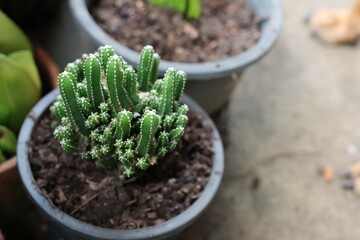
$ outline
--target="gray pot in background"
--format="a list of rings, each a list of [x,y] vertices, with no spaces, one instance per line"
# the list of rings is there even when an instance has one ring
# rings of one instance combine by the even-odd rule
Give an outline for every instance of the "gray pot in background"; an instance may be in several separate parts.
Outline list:
[[[275,43],[279,35],[283,19],[283,15],[280,0],[248,0],[250,4],[253,8],[257,17],[270,17],[261,24],[261,36],[257,43],[243,53],[226,59],[213,62],[203,63],[181,63],[162,60],[159,69],[159,74],[163,75],[170,66],[178,70],[182,70],[186,72],[188,76],[188,80],[185,92],[200,104],[207,112],[211,114],[219,110],[228,102],[232,92],[239,81],[245,68],[251,64],[257,61],[267,53]],[[96,47],[102,45],[108,44],[113,46],[116,52],[122,56],[131,66],[137,66],[139,58],[139,53],[118,42],[105,32],[95,21],[90,14],[87,7],[91,0],[69,0],[71,12],[84,31],[89,35],[93,43]]]
[[[48,239],[55,240],[65,239],[68,240],[137,240],[172,239],[199,217],[213,199],[219,187],[222,177],[224,169],[224,154],[222,142],[218,132],[214,124],[206,113],[192,100],[188,97],[184,96],[183,101],[194,111],[204,116],[204,123],[214,128],[213,145],[214,154],[213,159],[213,164],[209,180],[201,196],[187,209],[182,213],[175,217],[165,222],[155,226],[131,230],[123,230],[98,227],[78,220],[56,208],[42,193],[37,184],[33,176],[29,160],[28,149],[34,127],[38,122],[43,114],[55,100],[59,93],[57,88],[41,99],[31,111],[23,123],[19,136],[17,150],[18,168],[21,180],[25,190],[31,200],[47,219],[49,223],[49,234]]]

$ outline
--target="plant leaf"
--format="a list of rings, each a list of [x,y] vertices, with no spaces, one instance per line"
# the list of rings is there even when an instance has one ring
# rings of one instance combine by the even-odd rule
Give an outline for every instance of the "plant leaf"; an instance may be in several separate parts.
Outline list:
[[[37,87],[37,90],[41,92],[42,87],[41,84],[40,76],[32,53],[30,50],[21,50],[12,53],[8,55],[9,58],[15,61],[18,65],[22,67],[28,72],[31,77],[31,79],[36,87]]]
[[[0,37],[0,52],[6,54],[8,54],[15,51],[27,49],[27,50],[31,50],[32,48],[30,43],[28,39],[24,33],[21,30],[4,12],[0,10],[0,28],[1,32]]]
[[[196,19],[198,19],[200,17],[201,13],[201,0],[187,0],[188,2],[188,8],[186,13],[185,14],[187,20]]]
[[[5,155],[8,157],[10,157],[16,154],[16,150],[17,140],[15,134],[9,129],[4,126],[1,126],[0,124],[0,151]]]
[[[29,72],[22,66],[10,58],[3,54],[0,54],[0,120],[0,124],[8,127],[17,134],[25,117],[32,107],[38,100],[40,98],[41,92],[38,87],[31,78],[32,78]]]

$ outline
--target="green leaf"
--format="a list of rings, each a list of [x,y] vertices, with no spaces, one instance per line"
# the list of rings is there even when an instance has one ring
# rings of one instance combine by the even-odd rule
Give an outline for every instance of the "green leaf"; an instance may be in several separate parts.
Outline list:
[[[0,164],[6,161],[7,160],[5,156],[4,155],[0,149]]]
[[[36,87],[41,93],[41,89],[42,89],[40,76],[36,65],[34,57],[31,51],[29,50],[21,50],[12,53],[7,56],[11,59],[12,59],[25,69],[29,74],[31,77],[31,79]]]
[[[3,54],[0,54],[0,119],[0,124],[6,126],[16,133],[18,133],[22,123],[28,113],[41,96],[41,91],[38,84],[35,84],[31,74],[31,62],[30,67],[26,67],[21,65],[12,59]]]
[[[14,156],[16,154],[16,150],[17,140],[15,134],[9,129],[4,126],[1,126],[0,124],[0,151],[5,155],[8,157]]]
[[[185,18],[188,20],[194,19],[198,19],[200,17],[201,13],[201,0],[185,0],[189,3],[187,3],[187,8],[185,14]]]
[[[162,7],[168,6],[167,5],[168,0],[148,0],[148,3],[154,5]]]
[[[198,19],[201,15],[201,0],[148,0],[148,3],[159,7],[167,7],[180,12],[185,14],[184,15],[187,20]]]
[[[24,49],[30,50],[32,49],[31,45],[28,39],[24,33],[21,30],[4,12],[0,10],[0,32],[1,30],[0,39],[0,52],[4,54],[8,54],[15,51],[22,50],[26,50]]]
[[[186,7],[186,1],[188,0],[170,0],[172,1],[168,1],[168,7],[169,7],[177,11],[184,12]]]

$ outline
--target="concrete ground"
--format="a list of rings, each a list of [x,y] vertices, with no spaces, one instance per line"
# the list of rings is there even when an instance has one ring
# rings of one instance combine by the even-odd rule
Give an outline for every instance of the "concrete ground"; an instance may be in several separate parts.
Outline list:
[[[350,6],[353,0],[305,0],[299,1],[283,0],[285,16],[282,34],[275,48],[262,60],[248,69],[234,93],[228,111],[231,144],[226,152],[226,170],[220,190],[211,206],[199,220],[182,234],[181,239],[232,240],[240,239],[249,240],[290,240],[319,239],[323,240],[360,239],[360,196],[341,189],[341,179],[337,178],[333,183],[327,184],[318,173],[318,169],[327,164],[334,166],[338,174],[354,161],[360,159],[360,51],[359,46],[332,47],[321,44],[311,38],[302,19],[309,11],[322,8]],[[53,34],[60,29],[50,29],[48,41],[44,44],[62,68],[65,63],[72,60],[87,48],[75,25],[62,27],[74,32],[74,36],[63,39]]]
[[[320,239],[324,240],[353,239],[360,239],[360,196],[341,189],[341,180],[337,177],[333,183],[328,184],[318,175],[318,169],[327,164],[333,165],[339,174],[352,162],[360,159],[360,120],[360,46],[350,46],[340,47],[326,46],[315,41],[309,36],[308,31],[302,20],[309,11],[326,7],[350,6],[353,1],[327,0],[313,0],[294,1],[288,0],[283,2],[285,18],[282,34],[275,48],[262,60],[248,69],[233,96],[228,111],[231,144],[226,153],[226,170],[221,188],[209,210],[191,227],[184,234],[182,239],[198,239],[215,240],[224,239],[265,240],[289,240]],[[258,182],[258,187],[254,189],[254,182]]]

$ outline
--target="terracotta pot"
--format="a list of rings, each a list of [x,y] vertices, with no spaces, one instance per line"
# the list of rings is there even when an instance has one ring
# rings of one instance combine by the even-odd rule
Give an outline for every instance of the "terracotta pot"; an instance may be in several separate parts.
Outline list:
[[[11,222],[20,216],[24,210],[29,209],[31,206],[30,202],[28,201],[22,188],[17,168],[17,160],[15,156],[0,164],[0,226],[5,224]],[[41,78],[43,87],[43,95],[53,89],[57,87],[57,77],[59,73],[59,70],[57,66],[46,52],[40,47],[35,45],[34,49],[36,61]]]

